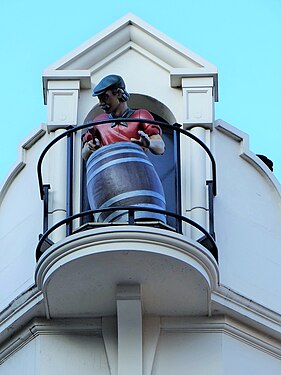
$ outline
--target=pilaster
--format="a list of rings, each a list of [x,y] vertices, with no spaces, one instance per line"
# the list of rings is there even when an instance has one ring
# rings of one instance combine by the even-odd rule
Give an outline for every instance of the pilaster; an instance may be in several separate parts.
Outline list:
[[[140,285],[117,285],[117,313],[118,335],[118,375],[142,375],[142,320],[141,297],[141,290]]]
[[[47,86],[47,123],[49,131],[54,130],[58,128],[66,128],[72,125],[72,126],[77,125],[78,111],[78,101],[80,86],[80,80],[49,80]]]
[[[214,102],[213,89],[214,83],[212,77],[197,77],[195,78],[182,78],[183,106],[184,113],[183,116],[183,123],[186,129],[189,129],[195,126],[203,127],[208,129],[212,129],[214,120]]]
[[[214,104],[215,98],[214,94],[215,88],[214,77],[209,77],[183,77],[181,82],[183,98],[183,124],[185,129],[189,130],[198,138],[210,149],[210,133],[213,128],[214,118]],[[210,162],[206,153],[199,144],[190,139],[184,152],[185,166],[189,172],[184,174],[189,177],[185,184],[189,186],[187,190],[190,196],[189,199],[183,199],[185,206],[183,211],[187,213],[190,218],[208,230],[209,223],[208,222],[208,213],[207,190],[206,182],[210,177]],[[194,239],[198,239],[200,234],[197,229],[192,228],[189,233]]]
[[[49,199],[49,227],[66,218],[66,184],[67,162],[67,156],[66,158],[67,151],[66,138],[64,138],[55,144],[50,153],[49,181],[51,188],[49,191],[50,196]],[[65,237],[65,228],[66,227],[62,226],[53,233],[51,237],[54,242],[58,241]],[[55,138],[61,135],[66,130],[62,129],[58,129],[53,132]]]

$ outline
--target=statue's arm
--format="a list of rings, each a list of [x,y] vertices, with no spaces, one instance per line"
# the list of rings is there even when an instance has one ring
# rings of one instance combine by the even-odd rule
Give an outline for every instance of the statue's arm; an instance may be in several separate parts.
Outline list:
[[[161,155],[164,153],[165,149],[165,144],[161,136],[162,135],[157,134],[149,137],[150,142],[149,149],[152,153],[157,155]]]
[[[132,138],[131,137],[131,141],[135,143],[140,145],[140,146],[150,150],[153,154],[160,155],[164,153],[165,149],[165,144],[160,134],[156,134],[149,136],[143,131],[137,131],[140,136],[140,139]]]

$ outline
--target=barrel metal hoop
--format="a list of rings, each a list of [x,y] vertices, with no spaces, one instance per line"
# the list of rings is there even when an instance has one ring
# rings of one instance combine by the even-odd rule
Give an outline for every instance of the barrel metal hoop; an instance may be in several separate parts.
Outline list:
[[[99,208],[100,209],[106,208],[111,206],[115,203],[119,201],[124,199],[133,197],[138,196],[142,196],[147,195],[151,197],[154,197],[160,200],[165,204],[166,203],[165,198],[164,196],[159,193],[155,191],[149,190],[132,190],[134,191],[130,191],[123,193],[120,194],[111,198],[102,204]]]
[[[111,198],[107,201],[103,203],[100,207],[96,207],[99,209],[102,209],[110,207],[114,208],[114,204],[119,202],[121,200],[128,198],[132,198],[132,197],[148,195],[149,197],[153,197],[159,200],[163,203],[163,209],[165,209],[166,202],[165,201],[165,197],[162,195],[156,192],[149,190],[137,190],[133,191],[120,194],[117,196]],[[157,205],[148,203],[135,203],[137,204],[132,204],[133,207],[140,206],[146,207],[148,208],[150,207],[159,209],[161,204]],[[99,214],[95,214],[95,218],[97,221],[102,214],[103,213],[97,213]],[[109,217],[112,215],[109,215],[107,219],[109,222]]]
[[[115,150],[102,154],[96,156],[95,153],[93,153],[89,163],[94,161],[95,163],[96,164],[105,159],[109,158],[113,156],[118,155],[120,156],[120,150]],[[122,152],[122,154],[127,154],[131,153],[140,155],[144,157],[145,158],[147,158],[146,154],[141,150],[134,149],[132,150],[128,149],[130,150],[123,149]]]
[[[88,183],[98,174],[108,168],[112,166],[124,163],[131,162],[139,162],[147,164],[150,166],[153,166],[151,162],[147,160],[140,158],[135,157],[131,157],[129,158],[123,158],[118,160],[114,160],[109,162],[98,168],[91,174],[91,178],[88,181]]]

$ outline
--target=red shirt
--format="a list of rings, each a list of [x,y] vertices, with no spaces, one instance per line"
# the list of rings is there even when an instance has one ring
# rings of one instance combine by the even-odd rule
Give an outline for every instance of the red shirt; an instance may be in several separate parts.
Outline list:
[[[102,124],[95,125],[87,131],[83,138],[84,143],[94,138],[98,138],[101,146],[103,146],[114,143],[119,142],[130,142],[131,138],[139,139],[140,137],[137,131],[141,130],[145,132],[148,136],[159,134],[161,135],[161,128],[157,125],[148,123],[134,122],[128,122],[126,126],[121,123],[116,124],[112,122],[110,117],[106,114],[101,114],[94,119],[94,121],[99,121],[108,119],[110,122]],[[130,116],[125,116],[128,118],[136,118],[149,119],[154,120],[152,115],[148,111],[144,109],[135,110]]]

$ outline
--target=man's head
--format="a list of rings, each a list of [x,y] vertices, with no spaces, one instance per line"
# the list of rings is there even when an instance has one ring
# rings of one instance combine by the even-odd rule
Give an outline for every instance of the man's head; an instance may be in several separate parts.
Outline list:
[[[129,97],[129,95],[125,89],[125,83],[122,77],[118,75],[113,75],[113,74],[105,77],[97,84],[93,91],[93,96],[99,96],[109,90],[113,91],[113,93],[121,93],[119,101],[123,102],[127,101]]]
[[[129,95],[125,89],[125,85],[124,81],[121,76],[115,75],[109,75],[105,77],[98,83],[93,92],[93,96],[97,96],[99,100],[99,104],[103,111],[104,111],[108,114],[110,113],[114,115],[121,115],[127,107],[126,101],[129,99]]]

